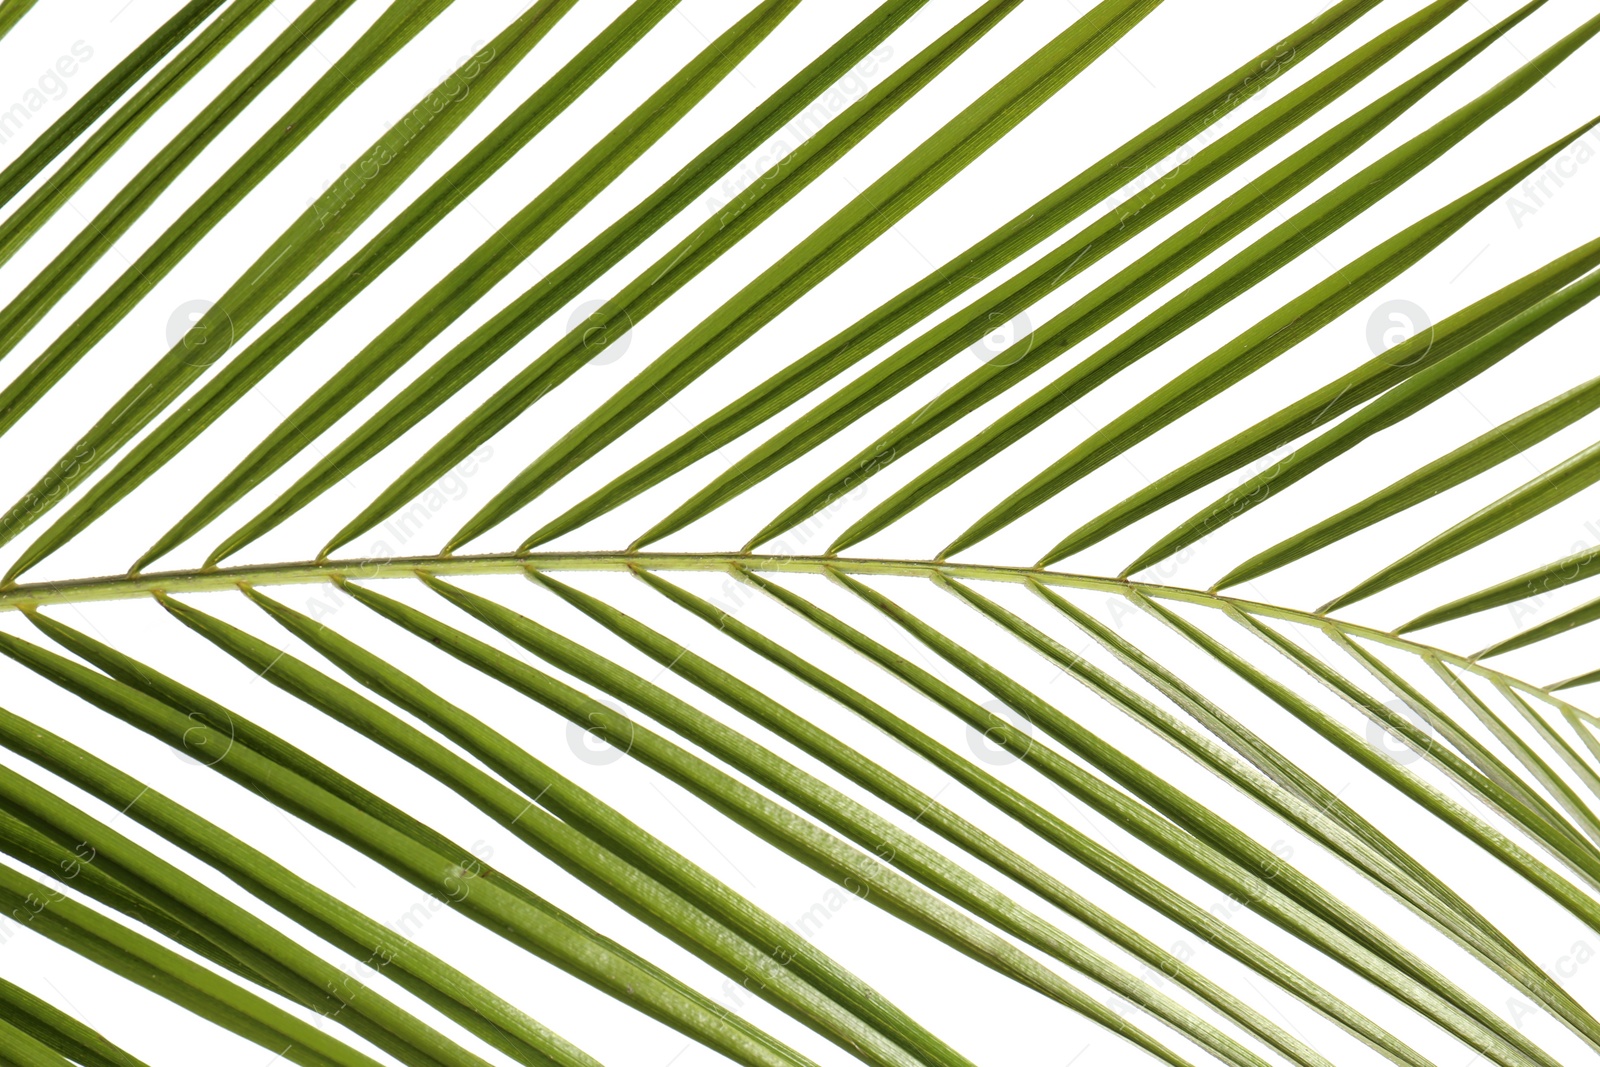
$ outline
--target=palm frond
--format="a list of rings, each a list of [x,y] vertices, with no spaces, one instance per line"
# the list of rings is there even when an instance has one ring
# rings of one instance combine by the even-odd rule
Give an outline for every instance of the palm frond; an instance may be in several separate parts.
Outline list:
[[[1197,18],[1178,1],[1102,0],[1077,13],[1017,0],[885,0],[829,24],[799,0],[722,4],[706,34],[679,0],[540,0],[500,18],[442,82],[424,84],[416,58],[444,27],[478,23],[468,4],[309,0],[268,30],[260,0],[196,0],[140,13],[125,55],[0,169],[0,268],[16,281],[0,313],[0,439],[26,473],[3,523],[0,592],[0,944],[24,933],[203,1032],[308,1067],[474,1067],[635,1062],[631,1034],[746,1067],[963,1067],[1020,1060],[1033,1025],[1105,1045],[1100,1063],[1562,1067],[1600,1057],[1594,998],[1549,938],[1600,936],[1600,720],[1561,694],[1600,682],[1581,635],[1600,610],[1580,595],[1600,550],[1533,536],[1594,488],[1598,384],[1552,360],[1600,293],[1600,241],[1553,237],[1408,337],[1350,359],[1338,326],[1484,229],[1487,214],[1594,136],[1588,106],[1540,88],[1586,69],[1600,17],[1533,0],[1474,24],[1464,0],[1346,0],[1217,33],[1237,46],[1172,101],[1108,107],[1106,69]],[[0,977],[0,1061],[134,1067],[163,1059],[154,1026],[97,1025],[12,972]],[[200,264],[217,279],[218,299],[154,352],[123,339],[170,279]],[[331,884],[260,834],[262,812],[360,870]],[[1433,435],[1455,398],[1517,378],[1485,431]],[[274,180],[313,155],[339,177],[288,213],[268,207]],[[490,451],[514,461],[461,511],[441,488]],[[1027,142],[1071,112],[1108,120],[1040,164]],[[376,140],[345,122],[380,90],[411,106]],[[0,1],[0,47],[14,50],[56,13]],[[1549,600],[1561,608],[1509,634],[1484,613]],[[642,361],[597,375],[640,327],[659,331]],[[998,158],[1035,183],[972,193]],[[257,418],[243,402],[294,378],[292,400]],[[868,279],[891,240],[910,244],[916,264]],[[856,936],[829,940],[815,918],[848,906]],[[758,92],[745,69],[778,56],[778,89]],[[786,921],[800,884],[831,902]],[[925,256],[905,228],[948,228]],[[190,779],[147,762],[158,750],[183,757]],[[482,238],[451,234],[465,210],[481,214]],[[1480,653],[1416,640],[1433,627]],[[498,222],[475,205],[512,188]],[[395,553],[425,529],[437,550]],[[869,86],[862,65],[899,50]]]

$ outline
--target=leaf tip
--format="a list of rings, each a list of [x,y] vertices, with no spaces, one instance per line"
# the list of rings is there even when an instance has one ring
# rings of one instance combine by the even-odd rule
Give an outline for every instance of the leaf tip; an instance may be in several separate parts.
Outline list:
[[[1546,692],[1554,692],[1600,682],[1600,671],[1574,676],[1553,684],[1547,687]]]
[[[854,526],[844,532],[829,545],[825,551],[825,555],[831,557],[837,556],[839,552],[851,547],[862,539],[858,536],[854,536]]]
[[[1242,566],[1228,572],[1211,586],[1210,591],[1214,596],[1218,591],[1246,582],[1256,575]]]
[[[1434,624],[1433,619],[1435,612],[1428,612],[1413,619],[1394,629],[1393,633],[1397,636],[1403,635],[1426,628]]]

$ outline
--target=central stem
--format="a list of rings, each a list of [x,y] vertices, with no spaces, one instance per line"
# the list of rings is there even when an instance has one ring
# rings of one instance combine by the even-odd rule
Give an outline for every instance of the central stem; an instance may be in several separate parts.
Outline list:
[[[368,559],[334,559],[132,574],[16,584],[0,592],[0,611],[145,597],[157,592],[176,594],[234,590],[242,585],[263,586],[324,583],[336,579],[413,579],[420,571],[443,577],[523,573],[527,571],[727,571],[740,569],[768,573],[875,575],[1041,584],[1118,595],[1133,590],[1152,598],[1216,608],[1229,606],[1258,617],[1313,626],[1333,625],[1348,637],[1368,640],[1420,655],[1433,655],[1455,667],[1501,682],[1569,710],[1578,710],[1547,690],[1484,666],[1462,656],[1370,627],[1275,605],[1237,599],[1188,588],[1029,568],[914,560],[710,553],[592,552],[389,557]]]

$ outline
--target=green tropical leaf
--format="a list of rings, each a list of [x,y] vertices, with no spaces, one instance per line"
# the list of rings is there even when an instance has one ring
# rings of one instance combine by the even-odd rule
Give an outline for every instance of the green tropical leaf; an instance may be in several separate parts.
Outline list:
[[[0,541],[9,540],[48,510],[50,500],[93,471],[228,350],[234,337],[248,330],[327,256],[415,170],[531,49],[574,0],[545,0],[529,8],[453,75],[454,83],[473,87],[462,94],[443,87],[430,91],[397,129],[386,133],[321,195],[184,334],[179,342],[87,431],[78,445],[5,515]],[[272,129],[164,235],[156,247],[167,267],[195,243],[300,138],[305,136],[411,36],[421,31],[451,0],[437,0],[432,4],[396,6],[375,23],[344,59]],[[151,287],[163,268],[147,254],[18,381],[49,386],[132,305],[132,294]],[[52,530],[14,564],[12,577],[45,556],[65,533]],[[4,408],[6,419],[14,419],[32,406],[38,393],[20,392]]]
[[[1315,427],[1376,396],[1361,411],[1260,474],[1255,475],[1142,554],[1124,573],[1133,573],[1171,556],[1352,448],[1479,375],[1594,298],[1600,278],[1591,274],[1563,288],[1558,288],[1599,262],[1600,244],[1591,244],[1436,324],[1188,464],[1082,528],[1065,544],[1069,551],[1078,551],[1196,488],[1259,459]],[[1220,582],[1222,587],[1259,575],[1260,571],[1243,569]],[[1551,433],[1556,427],[1541,420],[1540,428]]]
[[[927,498],[938,486],[951,484],[1014,437],[1065,407],[1222,305],[1361,212],[1534,82],[1541,67],[1531,63],[1499,86],[1339,185],[1087,358],[863,518],[834,543],[838,550],[855,543]],[[1127,307],[1125,294],[1141,295],[1146,273],[1175,253],[1198,257],[1233,236],[1313,180],[1344,153],[1352,152],[1479,52],[1530,9],[1526,8],[1326,133],[1168,239],[1023,340],[1019,357],[1001,354],[874,444],[872,452],[886,461],[897,458],[985,400],[990,399]],[[794,522],[845,489],[854,475],[879,469],[862,456],[849,466],[768,525],[767,533]],[[1600,28],[1587,25],[1544,58],[1553,62]]]
[[[1232,571],[1217,584],[1221,588],[1246,582],[1417,504],[1500,463],[1577,421],[1600,404],[1600,381],[1567,391],[1499,426],[1399,480],[1365,500],[1257,556]],[[1506,327],[1496,331],[1499,341],[1511,341],[1516,332]],[[1528,316],[1525,325],[1541,325],[1547,321],[1543,315]],[[1473,345],[1489,352],[1496,343],[1486,340]]]
[[[1453,5],[1435,5],[1399,24],[1197,154],[1128,205],[1118,205],[999,291],[1002,298],[979,301],[852,383],[802,423],[766,444],[751,461],[739,464],[640,540],[645,543],[682,525],[729,497],[736,489],[772,471],[944,361],[966,349],[996,321],[1003,321],[1053,286],[1063,284],[1097,258],[1205,188],[1319,106],[1326,104],[1447,14]],[[1130,306],[1165,279],[1177,275],[1352,150],[1498,34],[1492,32],[1408,84],[1405,91],[1321,139],[1289,165],[1171,238],[972,375],[993,390],[1017,379]],[[918,412],[916,434],[886,437],[835,477],[780,513],[749,541],[749,548],[769,541],[895,459],[922,433],[930,433],[945,422],[937,403]],[[870,525],[863,520],[834,544],[839,549],[867,534]],[[1107,159],[1106,169],[1126,165],[1122,160]],[[1288,64],[1265,59],[1275,70]]]
[[[528,544],[539,544],[573,528],[729,442],[870,354],[874,341],[896,333],[1073,220],[1119,181],[1122,172],[1157,160],[1255,95],[1371,5],[1345,2],[1332,8],[1097,162],[1003,227],[873,313],[719,412],[709,429],[704,423],[623,476],[590,496],[582,505],[534,533]],[[1165,182],[1137,208],[1121,207],[1041,259],[1001,289],[1001,295],[974,304],[957,320],[949,320],[920,344],[874,369],[793,431],[779,435],[640,537],[635,546],[650,543],[698,518],[824,437],[844,399],[878,398],[882,389],[895,385],[887,371],[940,359],[967,348],[994,322],[1006,320],[1051,288],[1061,285],[1219,176],[1342,88],[1356,81],[1373,59],[1390,53],[1448,13],[1454,4],[1436,4],[1423,16],[1403,24],[1204,150],[1200,156],[1221,161],[1216,173],[1201,171],[1193,183]]]
[[[29,200],[6,218],[0,240],[0,262],[8,258],[42,223],[187,81],[201,71],[218,50],[250,24],[265,9],[265,3],[233,3],[93,133]],[[60,154],[223,3],[219,0],[192,0],[151,35],[0,172],[0,203],[8,203]],[[0,38],[32,4],[12,2],[0,7]]]
[[[349,7],[349,0],[331,0],[305,9],[214,101],[210,113],[191,122],[165,145],[161,155],[140,170],[76,237],[0,311],[0,353],[9,354],[19,342],[112,245],[167,186],[179,176],[200,150],[225,129],[231,119],[272,83],[297,56],[314,44],[317,35]],[[50,351],[35,359],[28,370],[7,385],[0,403],[0,420],[10,426],[12,409],[35,398],[40,387],[46,388],[83,354],[71,333],[62,335]],[[285,125],[301,127],[300,139],[310,132],[292,116],[284,116]],[[236,181],[233,175],[215,187],[219,197]],[[249,180],[249,160],[240,160],[238,177]],[[156,257],[150,254],[138,269],[154,268]],[[86,315],[79,320],[83,327],[93,326]],[[116,294],[108,292],[104,299],[111,302]],[[296,140],[291,129],[288,149]],[[196,222],[206,222],[196,211]]]
[[[472,303],[597,193],[731,70],[773,24],[760,22],[731,30],[630,115],[575,166],[451,272],[445,281],[392,325],[299,408],[228,477],[135,564],[141,568],[193,534],[302,449],[305,438],[326,427],[413,356],[457,314]],[[664,221],[709,175],[719,173],[771,135],[792,108],[854,64],[900,22],[914,14],[921,2],[901,3],[885,15],[868,21],[716,144],[659,191],[643,215]],[[277,508],[271,521],[256,521],[213,552],[212,561],[228,556],[295,511],[315,490]],[[346,443],[318,467],[339,469],[366,456]],[[180,411],[167,420],[174,433],[196,433],[194,412]],[[248,375],[234,390],[235,394],[267,371],[259,360],[238,360]],[[647,236],[653,226],[642,220],[637,231],[612,254],[611,263]],[[618,34],[642,35],[650,21],[613,22]],[[457,198],[464,179],[452,174],[437,184],[442,193]],[[616,52],[599,38],[587,50],[600,55]],[[670,5],[651,5],[651,20],[665,15]],[[389,423],[383,444],[398,435],[396,425]],[[115,472],[105,480],[117,485]],[[134,454],[121,465],[131,467]],[[497,157],[508,149],[496,146]]]
[[[1389,238],[1278,310],[1103,428],[1093,444],[1061,458],[964,532],[941,556],[958,552],[982,539],[1154,431],[1263,367],[1295,343],[1363,299],[1451,235],[1490,204],[1497,202],[1570,142],[1593,126],[1588,122],[1422,220]],[[1052,548],[1041,562],[1045,565],[1064,557],[1069,547],[1065,541]]]
[[[856,11],[790,0],[516,5],[306,0],[283,12],[259,0],[178,0],[103,12],[105,73],[0,114],[0,441],[11,504],[0,532],[0,947],[0,1063],[108,1067],[255,1055],[313,1067],[474,1067],[654,1062],[939,1067],[1021,1062],[1559,1067],[1600,1061],[1600,1001],[1582,968],[1600,934],[1600,718],[1565,697],[1595,683],[1593,594],[1599,381],[1581,358],[1600,273],[1582,166],[1596,156],[1592,58],[1600,17],[1544,1],[1296,4],[879,0]],[[23,73],[85,14],[0,0],[0,46]],[[151,320],[197,277],[221,295]]]
[[[110,1043],[102,1036],[65,1013],[8,981],[0,980],[0,1000],[8,1009],[8,1027],[55,1053],[66,1062],[76,1061],[90,1067],[147,1067],[143,1063]]]
[[[34,6],[35,0],[6,0],[0,7],[0,36],[10,31],[27,13]]]

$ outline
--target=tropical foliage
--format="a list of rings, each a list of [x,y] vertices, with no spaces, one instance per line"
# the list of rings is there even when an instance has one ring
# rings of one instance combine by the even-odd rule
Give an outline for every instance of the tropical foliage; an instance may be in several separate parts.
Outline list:
[[[0,199],[0,439],[7,454],[0,611],[0,954],[50,942],[64,981],[134,997],[151,1022],[97,1026],[50,977],[0,965],[0,1063],[126,1067],[182,1055],[178,1032],[311,1067],[619,1064],[651,1040],[693,1063],[958,1067],[1002,1062],[1557,1067],[1600,1060],[1600,989],[1583,970],[1600,939],[1600,721],[1579,705],[1600,671],[1592,643],[1600,532],[1571,518],[1600,478],[1600,382],[1584,358],[1600,253],[1578,204],[1600,117],[1559,83],[1599,56],[1600,18],[1577,3],[1362,0],[1253,6],[1161,0],[903,0],[479,4],[445,0],[199,0],[127,10],[142,39],[113,64],[73,50],[45,75],[94,83],[12,113]],[[48,6],[0,1],[0,50],[28,70],[52,48]],[[1131,56],[1193,45],[1206,80],[1157,85]],[[282,177],[310,158],[345,168],[289,213]],[[464,30],[483,36],[443,79],[423,76],[430,43]],[[375,98],[396,118],[363,144],[345,117]],[[152,345],[177,286],[208,286]],[[1432,315],[1400,296],[1448,277]]]

